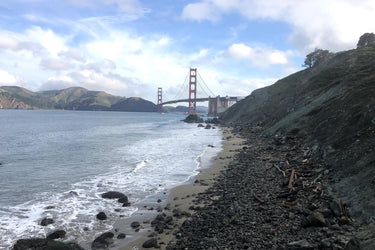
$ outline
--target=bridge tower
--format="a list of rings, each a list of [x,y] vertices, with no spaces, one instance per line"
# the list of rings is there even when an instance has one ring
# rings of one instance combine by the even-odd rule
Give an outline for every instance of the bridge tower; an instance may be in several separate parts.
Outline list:
[[[190,68],[189,87],[189,114],[195,114],[196,112],[196,101],[197,83],[197,69],[191,68]]]
[[[162,113],[162,89],[160,86],[158,89],[158,99],[157,104],[158,112],[161,113]]]

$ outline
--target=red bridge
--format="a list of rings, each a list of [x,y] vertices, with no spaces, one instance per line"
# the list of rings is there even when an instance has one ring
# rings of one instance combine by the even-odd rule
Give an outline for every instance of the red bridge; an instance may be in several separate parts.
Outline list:
[[[167,101],[163,101],[163,95],[161,86],[158,89],[158,101],[157,103],[159,112],[162,112],[162,106],[164,105],[177,103],[184,102],[189,102],[189,114],[193,114],[196,113],[196,102],[204,102],[208,101],[208,115],[212,116],[216,116],[220,113],[225,111],[232,105],[237,102],[238,98],[236,97],[219,97],[221,96],[211,97],[212,96],[198,98],[197,96],[198,78],[202,79],[201,80],[202,86],[205,86],[208,91],[212,93],[208,87],[198,73],[196,68],[190,68],[189,75],[189,93],[188,98],[184,99],[179,99]],[[202,88],[203,91],[207,96],[207,92]]]

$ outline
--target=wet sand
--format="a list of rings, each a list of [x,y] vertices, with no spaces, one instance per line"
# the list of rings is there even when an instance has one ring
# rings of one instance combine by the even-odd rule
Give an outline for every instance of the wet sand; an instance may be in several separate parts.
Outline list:
[[[224,139],[221,152],[211,160],[211,165],[207,168],[201,169],[199,174],[194,179],[193,183],[178,186],[170,190],[169,195],[166,199],[166,202],[156,203],[144,205],[137,213],[130,218],[119,221],[115,226],[115,228],[119,228],[128,236],[123,240],[116,240],[112,248],[113,249],[125,250],[132,249],[146,249],[142,247],[144,242],[150,239],[149,235],[153,234],[154,231],[151,227],[150,221],[152,221],[157,214],[157,210],[171,216],[174,209],[178,209],[183,213],[192,213],[192,211],[188,209],[195,204],[195,198],[197,194],[204,192],[212,185],[216,178],[225,168],[239,149],[243,147],[244,140],[241,138],[232,134],[230,128],[223,128],[223,137]],[[166,230],[160,234],[154,235],[158,240],[158,242],[164,242],[166,245],[161,245],[161,249],[165,249],[167,243],[176,237],[171,233],[177,228],[187,219],[183,217],[174,222],[174,227]],[[132,221],[139,221],[141,225],[141,229],[137,232],[129,227]],[[159,209],[153,210],[147,210],[152,207],[159,207]],[[159,198],[163,201],[163,196]]]

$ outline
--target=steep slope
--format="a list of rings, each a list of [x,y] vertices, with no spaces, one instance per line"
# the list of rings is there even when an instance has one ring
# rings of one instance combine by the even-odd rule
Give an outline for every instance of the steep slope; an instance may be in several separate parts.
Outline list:
[[[144,112],[152,112],[156,111],[156,107],[153,103],[140,98],[125,98],[111,95],[101,91],[92,91],[79,87],[73,87],[68,89],[47,91],[37,92],[33,92],[23,88],[5,86],[0,88],[0,108],[7,109],[17,108],[22,109],[55,109],[78,110],[89,110],[106,111],[110,110],[117,111]]]
[[[325,162],[327,168],[331,171],[331,175],[334,185],[335,195],[342,198],[348,202],[353,216],[364,221],[375,221],[375,183],[373,179],[375,173],[375,46],[371,45],[363,48],[337,53],[315,67],[298,72],[278,81],[274,85],[255,91],[245,99],[234,106],[221,116],[222,120],[239,124],[246,130],[246,126],[262,126],[264,134],[271,135],[279,134],[298,137],[302,140],[306,149],[305,153]]]

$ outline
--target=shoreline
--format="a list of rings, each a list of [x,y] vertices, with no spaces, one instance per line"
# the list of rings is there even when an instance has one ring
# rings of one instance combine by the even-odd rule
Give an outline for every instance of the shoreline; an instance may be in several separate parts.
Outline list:
[[[126,238],[123,240],[116,240],[110,249],[117,250],[146,249],[142,247],[143,243],[152,238],[151,236],[156,237],[158,241],[166,244],[174,239],[173,231],[182,225],[186,218],[177,218],[173,221],[174,225],[168,229],[164,229],[162,233],[155,234],[151,222],[159,212],[172,217],[175,211],[189,216],[191,213],[190,207],[196,205],[195,199],[199,193],[203,193],[213,184],[215,180],[226,167],[236,153],[243,145],[244,139],[233,134],[230,128],[222,127],[222,135],[223,139],[221,151],[211,159],[207,167],[201,168],[196,176],[192,177],[192,181],[172,188],[167,194],[166,200],[159,203],[141,204],[146,206],[128,218],[117,221],[114,226],[114,230],[121,227],[121,231],[126,233]],[[128,228],[132,221],[138,221],[141,225],[140,230],[136,233],[134,229]],[[152,207],[159,207],[157,210],[147,210]],[[161,249],[164,249],[166,245],[161,244]]]

